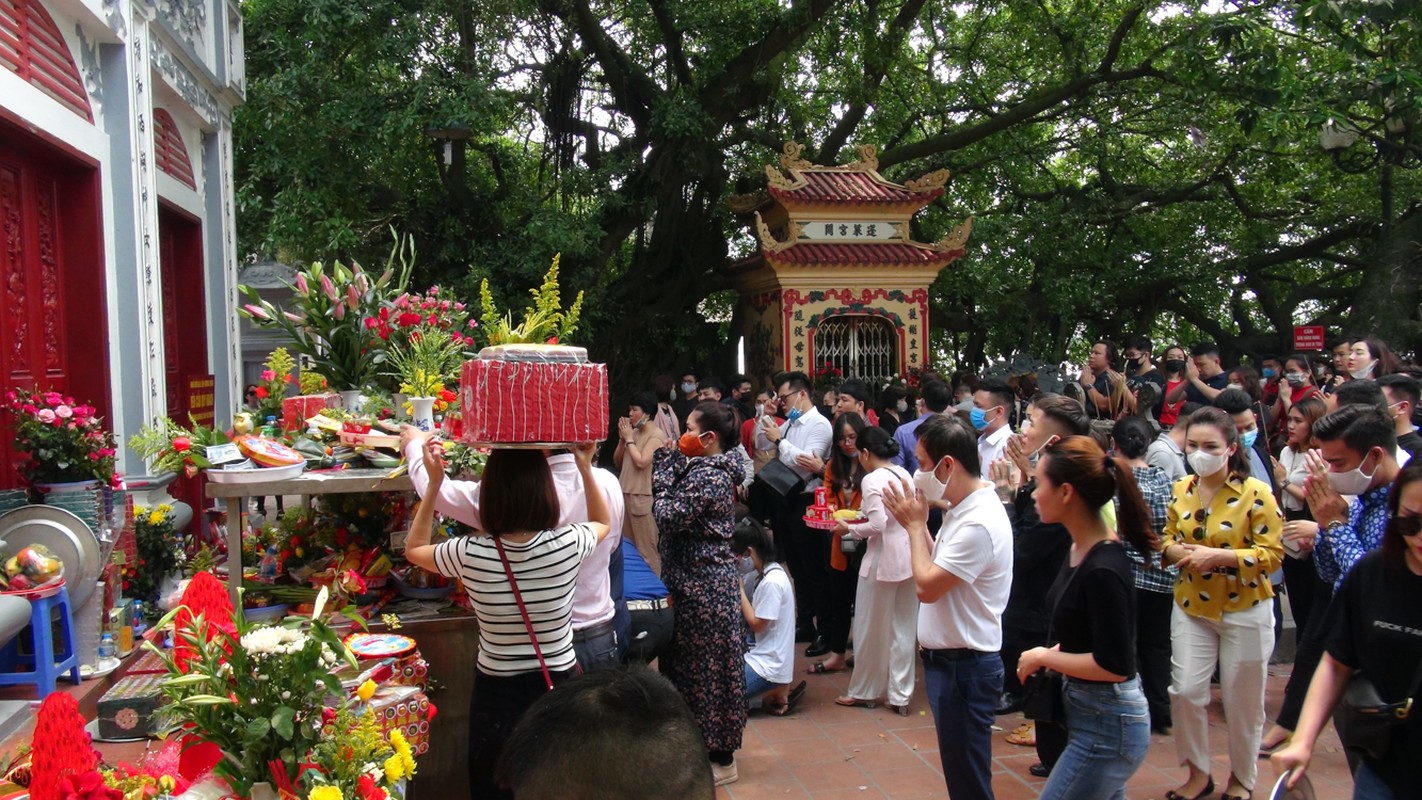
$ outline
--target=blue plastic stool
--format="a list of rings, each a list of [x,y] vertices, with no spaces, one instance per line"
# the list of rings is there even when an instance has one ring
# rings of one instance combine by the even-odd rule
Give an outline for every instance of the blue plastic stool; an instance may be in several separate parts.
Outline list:
[[[75,685],[81,682],[79,662],[73,641],[73,624],[67,586],[61,586],[57,594],[49,597],[31,598],[30,626],[0,650],[0,685],[34,684],[40,701],[55,690],[58,678],[67,671]],[[59,626],[59,640],[55,640],[55,622]],[[21,644],[29,644],[28,649],[22,649]],[[31,669],[20,670],[23,665]]]

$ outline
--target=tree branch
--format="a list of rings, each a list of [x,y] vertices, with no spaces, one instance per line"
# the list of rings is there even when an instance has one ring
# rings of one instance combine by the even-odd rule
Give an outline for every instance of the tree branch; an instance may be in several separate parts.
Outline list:
[[[679,85],[690,85],[692,81],[691,72],[682,47],[682,36],[676,25],[666,4],[666,0],[647,0],[663,37],[663,42],[670,62]]]
[[[757,72],[778,59],[794,44],[820,22],[832,7],[836,6],[836,0],[801,0],[792,7],[786,17],[799,19],[793,22],[787,20],[773,27],[758,41],[747,46],[729,60],[719,74],[700,91],[700,103],[714,121],[723,124],[731,119],[745,106],[746,98],[755,96],[750,90]]]
[[[863,120],[869,104],[881,88],[891,62],[888,55],[900,46],[912,28],[926,0],[908,0],[901,7],[885,32],[872,43],[872,50],[876,52],[872,64],[867,64],[864,95],[851,104],[822,143],[814,160],[822,164],[834,164],[838,153],[846,144],[853,132]],[[866,48],[866,57],[871,49]]]

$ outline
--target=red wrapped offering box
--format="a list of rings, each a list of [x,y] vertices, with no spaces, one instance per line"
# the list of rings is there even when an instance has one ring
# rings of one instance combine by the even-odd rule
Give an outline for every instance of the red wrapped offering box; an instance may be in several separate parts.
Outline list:
[[[549,444],[601,441],[608,433],[608,385],[606,365],[587,362],[585,349],[552,345],[503,345],[482,349],[479,358],[464,363],[461,385],[462,441],[470,443]]]
[[[282,431],[300,430],[305,428],[306,420],[318,414],[324,409],[339,405],[340,395],[332,393],[316,395],[307,395],[285,398],[282,402]]]

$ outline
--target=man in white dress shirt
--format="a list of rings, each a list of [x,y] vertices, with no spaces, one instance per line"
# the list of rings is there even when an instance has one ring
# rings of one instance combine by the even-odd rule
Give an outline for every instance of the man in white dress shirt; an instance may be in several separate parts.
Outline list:
[[[1002,380],[994,379],[981,382],[974,393],[970,413],[973,428],[979,433],[977,446],[982,479],[990,481],[989,468],[992,463],[1002,458],[1005,446],[1012,433],[1009,421],[1009,412],[1015,401],[1011,388]]]

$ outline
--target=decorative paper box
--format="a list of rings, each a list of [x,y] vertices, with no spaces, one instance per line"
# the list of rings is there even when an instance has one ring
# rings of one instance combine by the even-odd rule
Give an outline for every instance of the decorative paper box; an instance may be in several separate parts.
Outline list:
[[[386,685],[380,688],[370,700],[370,705],[382,730],[388,738],[390,731],[398,728],[410,744],[413,752],[417,756],[425,754],[429,747],[429,732],[430,702],[423,692],[414,687]]]
[[[338,394],[331,393],[316,395],[304,395],[282,399],[282,431],[304,430],[308,418],[315,416],[325,409],[339,405],[340,398]]]
[[[102,739],[142,738],[153,732],[152,725],[156,711],[168,702],[160,688],[167,675],[157,674],[129,675],[117,681],[98,701],[97,710],[99,734]]]
[[[469,443],[534,444],[558,444],[603,440],[608,434],[608,383],[606,365],[589,363],[584,348],[553,345],[519,344],[483,348],[477,358],[464,363],[461,383],[462,441]]]

